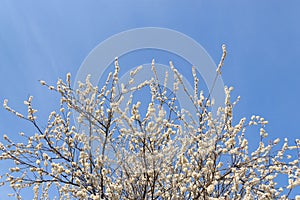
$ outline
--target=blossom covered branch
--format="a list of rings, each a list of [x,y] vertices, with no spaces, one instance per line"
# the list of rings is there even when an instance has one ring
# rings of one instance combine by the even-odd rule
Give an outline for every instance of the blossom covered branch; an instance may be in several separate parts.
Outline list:
[[[55,195],[61,199],[202,199],[289,199],[292,191],[300,186],[300,176],[299,157],[300,139],[291,144],[285,138],[282,144],[279,138],[273,141],[265,141],[268,135],[265,128],[268,122],[260,116],[253,116],[249,119],[243,118],[239,120],[233,118],[233,111],[238,99],[232,102],[230,95],[233,87],[225,87],[226,100],[223,107],[219,108],[216,117],[211,111],[214,101],[205,97],[198,87],[198,80],[194,68],[192,71],[194,79],[194,90],[192,95],[185,87],[181,76],[174,66],[170,63],[174,78],[173,91],[167,90],[166,82],[170,74],[166,74],[163,86],[159,82],[154,61],[152,63],[153,77],[136,86],[133,85],[135,76],[139,74],[140,67],[130,73],[130,80],[126,83],[119,83],[119,73],[120,67],[116,58],[114,71],[109,74],[103,87],[93,86],[88,77],[84,83],[79,83],[79,89],[75,90],[71,87],[71,77],[68,73],[65,82],[59,79],[56,86],[48,85],[44,80],[39,83],[61,95],[59,109],[50,113],[46,126],[39,126],[32,104],[32,97],[23,103],[29,108],[26,115],[19,113],[8,106],[7,100],[4,101],[4,108],[18,117],[29,121],[37,130],[36,135],[20,133],[25,143],[16,143],[4,134],[4,142],[0,144],[0,160],[13,160],[15,166],[9,169],[9,172],[3,175],[1,184],[9,184],[16,192],[15,197],[21,200],[22,190],[33,189],[35,199],[52,199]],[[256,149],[250,152],[246,129],[253,126],[258,126],[260,141]],[[186,96],[193,104],[196,116],[192,115],[187,109],[179,107],[177,96],[179,87],[183,87]],[[134,99],[134,92],[148,87],[152,99],[145,105]],[[223,55],[216,73],[220,75],[226,53],[224,45]],[[280,176],[286,176],[288,180],[287,184],[277,183]],[[77,123],[72,123],[72,115],[75,114]],[[124,100],[127,94],[131,95],[128,101]]]

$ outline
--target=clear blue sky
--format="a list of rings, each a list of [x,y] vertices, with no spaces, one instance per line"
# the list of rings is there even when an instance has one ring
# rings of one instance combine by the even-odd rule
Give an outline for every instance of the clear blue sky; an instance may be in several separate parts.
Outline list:
[[[34,95],[34,104],[41,112],[40,116],[44,117],[53,109],[57,103],[46,88],[40,87],[37,80],[42,79],[55,84],[58,77],[65,77],[66,72],[71,72],[74,76],[84,59],[92,49],[102,41],[112,35],[129,29],[149,26],[169,28],[179,31],[193,38],[204,47],[217,64],[221,54],[220,48],[223,43],[227,44],[228,55],[223,71],[223,79],[226,85],[231,85],[235,87],[234,95],[242,97],[236,111],[236,115],[249,117],[253,114],[263,115],[270,123],[267,129],[271,138],[280,137],[287,137],[291,139],[299,138],[299,130],[300,66],[299,62],[300,52],[300,2],[296,0],[285,1],[277,0],[262,1],[247,0],[243,1],[237,0],[211,0],[207,1],[197,0],[183,1],[167,0],[95,1],[61,1],[57,0],[49,1],[29,1],[1,0],[0,8],[0,102],[5,98],[9,99],[9,104],[24,111],[23,100],[30,95]],[[23,130],[31,130],[29,124],[20,121],[0,107],[0,134],[14,135]],[[0,198],[4,190],[0,188]],[[46,118],[42,118],[40,122],[45,122]],[[2,165],[2,171],[6,167]]]

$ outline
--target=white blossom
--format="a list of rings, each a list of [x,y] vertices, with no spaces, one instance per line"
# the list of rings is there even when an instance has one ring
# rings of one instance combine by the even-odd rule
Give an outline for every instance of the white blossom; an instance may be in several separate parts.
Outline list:
[[[119,78],[120,66],[116,57],[114,71],[109,74],[104,85],[100,87],[91,84],[89,75],[75,92],[71,86],[71,75],[67,73],[65,82],[59,79],[55,87],[47,85],[45,81],[39,82],[60,95],[60,104],[56,110],[50,113],[45,124],[40,125],[36,115],[37,111],[32,106],[32,96],[23,102],[27,109],[27,115],[23,115],[9,107],[6,100],[2,103],[5,109],[15,115],[32,123],[36,129],[36,133],[20,133],[23,143],[14,142],[7,135],[3,135],[4,142],[0,144],[0,160],[10,160],[14,164],[2,178],[0,185],[6,184],[13,188],[17,195],[22,191],[28,189],[33,191],[33,199],[54,199],[54,195],[62,199],[203,199],[283,199],[292,198],[288,194],[299,189],[300,185],[299,152],[300,140],[296,140],[291,146],[286,138],[283,144],[279,146],[280,138],[269,142],[266,124],[269,123],[263,117],[256,115],[251,116],[250,120],[234,118],[235,106],[239,98],[232,103],[231,96],[234,87],[224,87],[226,98],[223,106],[219,108],[216,117],[210,111],[214,100],[200,91],[197,74],[193,67],[192,72],[194,83],[194,89],[191,94],[185,87],[182,76],[170,61],[170,67],[174,77],[173,91],[169,93],[166,88],[168,79],[171,74],[166,74],[162,84],[158,80],[154,60],[152,62],[152,77],[137,86],[132,85],[141,68],[141,66],[130,72],[130,79],[122,84]],[[193,103],[196,115],[194,116],[185,108],[178,106],[178,88],[185,90],[185,98]],[[150,87],[151,100],[145,104],[135,98],[135,93],[145,87]],[[220,76],[227,49],[223,46],[223,54],[215,76]],[[253,151],[249,146],[251,137],[260,137],[260,142]],[[258,126],[257,132],[248,131],[248,126]],[[72,113],[76,113],[78,126],[74,126]],[[279,177],[286,177],[287,183],[276,182]],[[125,94],[130,97],[126,101]],[[299,195],[293,199],[300,199]]]

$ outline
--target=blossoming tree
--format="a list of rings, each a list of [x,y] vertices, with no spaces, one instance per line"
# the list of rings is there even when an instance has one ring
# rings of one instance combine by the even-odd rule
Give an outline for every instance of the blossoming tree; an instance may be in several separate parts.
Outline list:
[[[65,82],[59,79],[56,86],[48,85],[44,80],[40,83],[61,95],[59,110],[51,112],[46,126],[39,126],[35,115],[36,111],[32,106],[32,97],[23,103],[28,107],[28,113],[24,115],[14,110],[4,100],[4,107],[13,114],[32,123],[37,131],[36,135],[20,133],[25,143],[16,143],[4,135],[4,143],[0,143],[1,160],[13,160],[15,166],[2,176],[2,185],[7,184],[15,191],[14,197],[21,200],[22,190],[33,189],[33,199],[51,199],[55,196],[60,199],[225,199],[288,199],[293,190],[299,190],[300,180],[299,152],[300,140],[290,145],[286,138],[281,147],[280,138],[273,141],[266,141],[267,134],[265,128],[267,121],[259,116],[253,116],[249,119],[244,118],[237,120],[233,118],[233,110],[238,100],[231,101],[230,94],[232,88],[225,87],[226,98],[224,106],[219,108],[216,114],[212,114],[213,99],[206,98],[198,87],[198,80],[195,70],[192,69],[194,80],[194,90],[192,95],[187,91],[181,76],[170,62],[170,66],[174,77],[174,85],[172,90],[167,89],[166,84],[169,74],[166,74],[164,84],[159,84],[154,62],[152,64],[153,77],[137,86],[132,85],[140,67],[130,73],[129,83],[120,83],[118,78],[119,72],[119,65],[116,58],[114,71],[109,74],[106,82],[102,87],[92,86],[88,76],[84,83],[79,83],[79,89],[75,90],[71,87],[70,74],[68,74]],[[258,126],[260,141],[255,150],[250,152],[247,137],[247,129],[251,126]],[[187,109],[179,107],[177,97],[179,87],[183,87],[187,98],[191,101],[196,114],[192,115]],[[151,99],[145,106],[134,100],[134,92],[145,87],[150,89]],[[220,75],[226,52],[224,45],[222,58],[215,75]],[[278,181],[284,175],[288,181],[283,183]],[[130,99],[125,102],[124,94],[131,94]],[[77,123],[72,123],[73,112]],[[147,108],[145,112],[140,111],[142,107]],[[291,156],[286,153],[292,150]]]

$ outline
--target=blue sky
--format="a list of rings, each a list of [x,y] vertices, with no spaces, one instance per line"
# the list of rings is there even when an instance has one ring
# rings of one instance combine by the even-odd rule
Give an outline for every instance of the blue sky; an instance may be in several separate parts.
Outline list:
[[[84,59],[93,48],[108,37],[128,29],[144,27],[162,27],[176,30],[185,34],[194,39],[204,47],[217,64],[221,54],[221,47],[223,43],[227,44],[228,55],[223,71],[223,79],[224,83],[235,87],[234,96],[241,95],[241,101],[236,109],[236,116],[241,117],[249,117],[253,114],[263,115],[269,122],[268,131],[271,138],[280,137],[287,137],[292,140],[299,137],[299,125],[300,69],[299,59],[300,53],[300,28],[299,24],[300,14],[300,2],[296,0],[284,1],[277,0],[261,1],[247,0],[243,1],[237,0],[220,1],[212,0],[207,1],[197,0],[186,1],[164,0],[133,0],[125,2],[121,0],[103,1],[61,1],[57,0],[49,1],[29,1],[1,0],[0,8],[0,102],[5,98],[9,99],[9,105],[26,112],[23,102],[29,95],[33,95],[36,108],[40,110],[41,122],[45,122],[47,113],[54,109],[57,102],[46,88],[40,87],[38,80],[42,79],[54,84],[58,77],[64,77],[67,72],[75,75]],[[0,108],[0,135],[6,134],[13,136],[23,130],[31,130],[30,124],[21,121]]]

